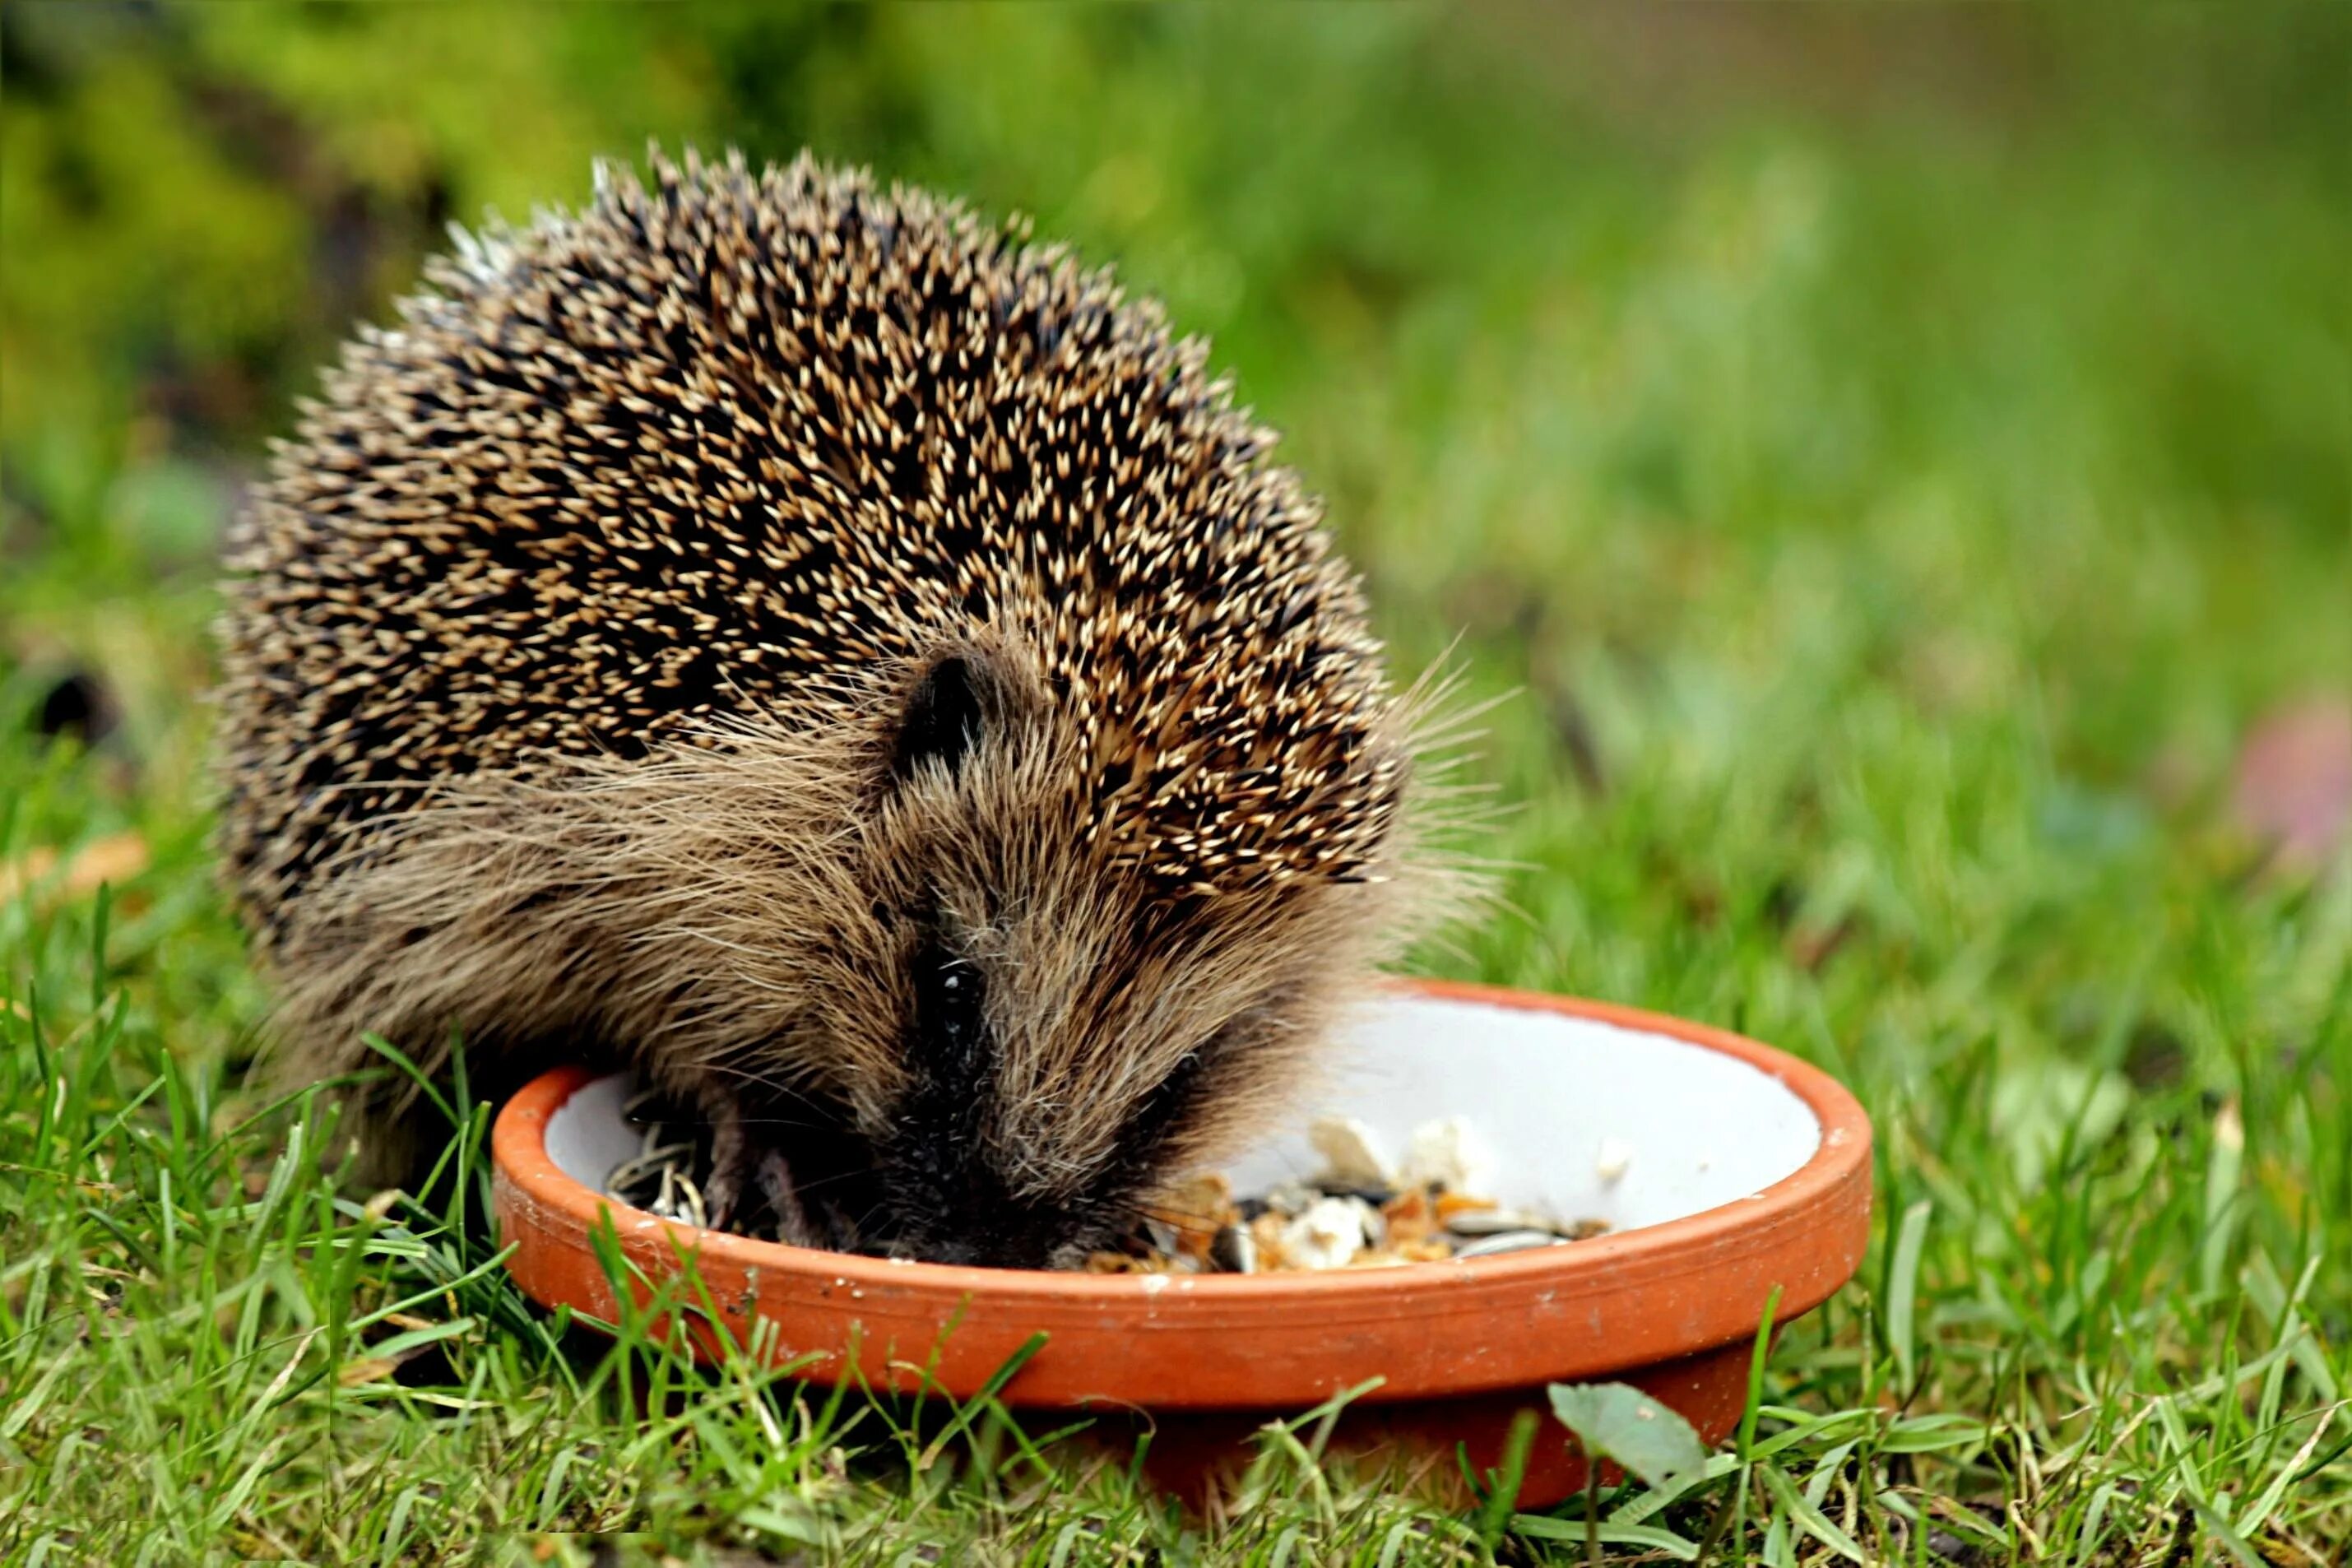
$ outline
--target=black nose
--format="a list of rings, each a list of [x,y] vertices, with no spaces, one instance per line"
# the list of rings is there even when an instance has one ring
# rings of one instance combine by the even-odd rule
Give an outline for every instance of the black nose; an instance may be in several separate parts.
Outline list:
[[[1053,1240],[1023,1236],[982,1234],[955,1237],[929,1237],[904,1247],[904,1254],[927,1262],[991,1268],[1034,1269],[1045,1268],[1060,1246]]]
[[[935,1208],[925,1214],[907,1215],[887,1250],[925,1262],[1009,1268],[1045,1269],[1072,1252],[1082,1254],[1085,1226],[1078,1217],[1064,1210],[1007,1202]]]

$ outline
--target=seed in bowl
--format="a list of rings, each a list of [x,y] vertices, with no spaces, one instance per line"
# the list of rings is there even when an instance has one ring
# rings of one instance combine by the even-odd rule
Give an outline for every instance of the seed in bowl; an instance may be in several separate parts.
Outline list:
[[[1255,1274],[1374,1268],[1497,1255],[1585,1239],[1609,1231],[1608,1222],[1590,1218],[1564,1223],[1526,1210],[1509,1209],[1465,1185],[1469,1179],[1491,1180],[1494,1161],[1469,1124],[1456,1116],[1423,1124],[1408,1138],[1405,1160],[1391,1165],[1370,1130],[1360,1122],[1327,1118],[1310,1128],[1309,1142],[1327,1164],[1315,1177],[1239,1198],[1221,1173],[1194,1175],[1151,1205],[1118,1248],[1092,1253],[1083,1266],[1089,1272],[1111,1274]],[[699,1119],[648,1089],[629,1100],[624,1111],[639,1134],[639,1150],[607,1175],[607,1197],[697,1227],[708,1226],[706,1189],[713,1165],[713,1131]],[[761,1239],[782,1240],[772,1219],[748,1234]]]
[[[1491,1183],[1495,1158],[1466,1120],[1450,1117],[1423,1123],[1409,1136],[1404,1162],[1391,1165],[1369,1127],[1351,1119],[1326,1118],[1309,1128],[1308,1142],[1326,1163],[1317,1176],[1236,1200],[1222,1176],[1197,1177],[1156,1206],[1122,1248],[1092,1254],[1086,1266],[1097,1273],[1273,1273],[1384,1267],[1504,1254],[1588,1238],[1608,1231],[1608,1222],[1587,1218],[1563,1224],[1528,1211],[1504,1209],[1495,1199],[1464,1188],[1470,1180]]]

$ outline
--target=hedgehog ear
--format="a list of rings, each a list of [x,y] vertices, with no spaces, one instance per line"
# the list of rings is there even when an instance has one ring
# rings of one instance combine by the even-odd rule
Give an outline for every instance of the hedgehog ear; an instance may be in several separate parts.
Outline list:
[[[934,663],[915,684],[901,713],[892,751],[890,772],[894,781],[904,782],[927,763],[940,765],[953,777],[969,753],[982,742],[985,727],[982,690],[984,675],[971,656],[955,653]]]

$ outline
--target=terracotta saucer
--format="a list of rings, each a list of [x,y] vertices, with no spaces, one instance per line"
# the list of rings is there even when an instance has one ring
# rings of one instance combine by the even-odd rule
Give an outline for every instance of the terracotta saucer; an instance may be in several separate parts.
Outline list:
[[[1606,1220],[1610,1233],[1586,1241],[1474,1259],[1306,1275],[1110,1276],[928,1265],[841,1255],[697,1229],[606,1200],[596,1188],[638,1141],[620,1114],[626,1082],[569,1068],[541,1076],[503,1106],[494,1127],[495,1207],[514,1277],[533,1300],[612,1320],[615,1300],[588,1235],[609,1208],[625,1255],[650,1279],[675,1274],[691,1255],[720,1314],[688,1323],[706,1352],[724,1333],[748,1343],[754,1317],[773,1321],[772,1356],[812,1359],[803,1376],[829,1384],[855,1371],[869,1386],[971,1396],[1038,1331],[1048,1337],[999,1394],[1010,1406],[1096,1411],[1115,1432],[1148,1425],[1153,1475],[1193,1496],[1246,1458],[1250,1432],[1380,1377],[1339,1422],[1332,1449],[1395,1460],[1458,1488],[1457,1442],[1476,1468],[1496,1464],[1514,1413],[1544,1405],[1549,1382],[1626,1380],[1682,1412],[1710,1442],[1727,1435],[1743,1407],[1749,1350],[1770,1290],[1780,1288],[1779,1323],[1812,1310],[1852,1277],[1865,1247],[1872,1188],[1870,1122],[1850,1093],[1818,1068],[1732,1033],[1631,1008],[1453,983],[1410,983],[1376,998],[1349,1037],[1346,1065],[1318,1108],[1360,1118],[1394,1147],[1432,1115],[1464,1115],[1496,1154],[1496,1198],[1562,1218]],[[1582,1464],[1547,1415],[1521,1497],[1528,1507],[1559,1500],[1582,1487]],[[1231,1169],[1238,1192],[1314,1169],[1301,1138],[1258,1149]]]

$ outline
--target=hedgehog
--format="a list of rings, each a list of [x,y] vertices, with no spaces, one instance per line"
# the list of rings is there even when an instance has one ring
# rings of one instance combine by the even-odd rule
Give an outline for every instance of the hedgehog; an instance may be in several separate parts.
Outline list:
[[[808,157],[766,168],[654,149],[647,170],[601,163],[585,206],[457,237],[389,327],[360,329],[273,457],[228,549],[218,707],[221,874],[273,993],[270,1056],[288,1082],[348,1085],[367,1168],[389,1182],[435,1151],[418,1090],[460,1068],[488,1097],[561,1060],[633,1069],[707,1121],[713,1225],[766,1216],[786,1241],[907,1258],[1062,1268],[1120,1236],[1169,1184],[1262,1133],[1313,1079],[1339,1016],[1465,883],[1431,847],[1433,682],[1391,683],[1357,577],[1333,549],[1317,501],[1165,311],[1013,222]],[[366,1079],[388,1045],[411,1070]]]

